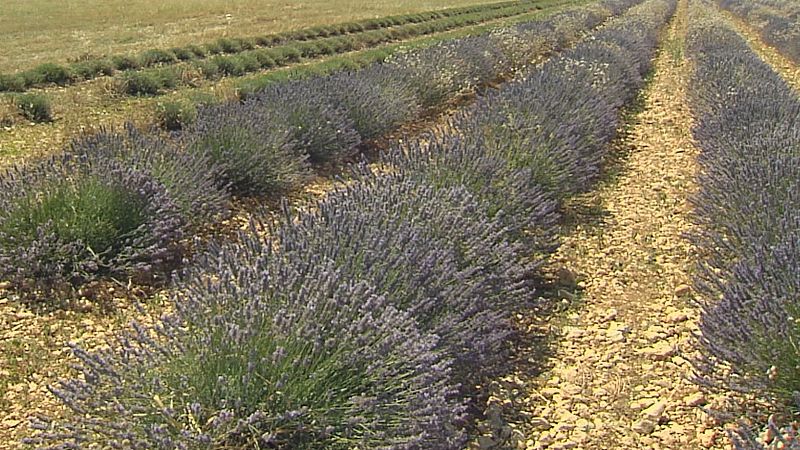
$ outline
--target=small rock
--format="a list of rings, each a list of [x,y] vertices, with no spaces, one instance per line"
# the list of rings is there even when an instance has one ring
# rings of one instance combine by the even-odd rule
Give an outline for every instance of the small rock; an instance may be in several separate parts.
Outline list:
[[[683,297],[690,293],[691,289],[691,287],[687,285],[683,284],[679,285],[675,289],[674,293],[676,297]]]
[[[658,361],[662,361],[670,358],[676,354],[677,352],[676,348],[671,344],[667,342],[662,341],[658,342],[652,346],[644,349],[640,352],[652,359]]]
[[[572,271],[566,268],[562,267],[557,270],[556,275],[559,285],[567,287],[575,287],[577,283],[577,275]]]
[[[621,332],[616,332],[608,335],[608,338],[611,342],[616,343],[620,343],[625,342],[625,337],[623,333]]]
[[[594,424],[588,420],[583,418],[576,420],[575,426],[580,430],[584,431],[588,431],[594,428]]]
[[[581,387],[571,383],[565,383],[562,387],[562,391],[572,396],[579,394],[583,391]]]
[[[600,319],[600,323],[603,323],[608,322],[615,319],[618,315],[618,311],[614,308],[610,308],[604,312],[601,316]]]
[[[576,442],[572,441],[565,441],[552,446],[551,447],[552,449],[557,450],[567,450],[576,448],[578,445]]]
[[[686,396],[683,400],[685,405],[694,407],[695,406],[699,406],[703,405],[707,403],[705,396],[701,392],[697,392],[697,393]]]
[[[655,403],[655,398],[640,398],[642,399],[637,399],[630,402],[629,407],[630,409],[635,411],[642,410],[647,407]]]
[[[529,425],[534,429],[538,431],[543,431],[548,430],[552,428],[552,424],[545,418],[541,417],[536,417],[529,420]]]
[[[566,340],[567,339],[574,339],[582,337],[586,335],[586,330],[576,327],[566,327],[564,330]]]
[[[546,388],[541,390],[541,394],[544,396],[549,398],[561,392],[561,390],[557,388]]]
[[[575,429],[575,425],[571,423],[559,423],[555,428],[556,432],[563,433],[565,433],[571,431]]]
[[[710,429],[703,432],[698,435],[698,440],[700,444],[703,448],[712,448],[715,444],[717,438],[717,434],[716,430]]]
[[[477,440],[478,448],[481,449],[488,449],[494,446],[495,445],[495,441],[490,437],[486,436],[480,436]]]
[[[14,428],[18,426],[21,422],[20,420],[12,419],[7,419],[2,422],[2,425],[6,428]]]
[[[667,316],[666,320],[671,323],[680,323],[685,321],[689,319],[687,314],[683,312],[678,311],[672,313]]]
[[[575,422],[580,418],[571,412],[572,411],[567,410],[563,410],[559,412],[558,416],[561,422],[568,423],[573,423]]]
[[[655,424],[653,421],[646,419],[641,419],[633,424],[632,429],[636,432],[640,434],[644,435],[652,433],[655,428]]]
[[[543,433],[539,438],[537,442],[539,445],[544,446],[548,446],[553,443],[555,439],[554,435],[547,433]]]
[[[667,405],[666,400],[662,399],[654,403],[643,411],[642,412],[643,417],[657,423],[664,412]]]

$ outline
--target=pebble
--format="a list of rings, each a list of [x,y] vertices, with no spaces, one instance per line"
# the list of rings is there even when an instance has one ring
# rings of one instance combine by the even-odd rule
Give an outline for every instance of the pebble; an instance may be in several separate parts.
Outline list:
[[[652,421],[648,419],[641,419],[633,424],[632,429],[636,432],[643,435],[649,434],[653,432],[655,428],[656,424]]]
[[[674,292],[676,297],[683,297],[690,293],[691,289],[691,287],[685,284],[681,284],[676,287]]]
[[[707,401],[703,393],[699,392],[686,396],[683,400],[685,405],[693,407],[699,406],[703,405],[707,403]]]
[[[717,431],[712,429],[708,429],[698,435],[698,440],[701,446],[705,448],[711,448],[715,445],[717,437]]]
[[[677,353],[677,349],[673,345],[668,342],[660,341],[650,347],[641,350],[641,353],[645,355],[651,359],[658,361],[662,361],[670,358]]]
[[[534,429],[538,431],[542,431],[551,429],[552,425],[546,418],[542,417],[536,417],[529,420],[529,425]]]
[[[659,400],[647,408],[642,412],[642,416],[647,419],[649,419],[656,422],[660,419],[666,408],[667,404],[666,400],[661,399],[663,400]]]
[[[687,314],[683,312],[677,311],[672,313],[671,313],[666,317],[667,322],[676,324],[679,323],[685,322],[689,318]]]

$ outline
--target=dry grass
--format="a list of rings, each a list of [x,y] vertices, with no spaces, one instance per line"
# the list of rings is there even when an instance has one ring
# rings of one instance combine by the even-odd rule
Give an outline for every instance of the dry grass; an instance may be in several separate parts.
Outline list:
[[[250,36],[274,33],[316,25],[329,24],[361,19],[486,3],[490,3],[497,0],[415,0],[400,2],[393,0],[376,0],[368,2],[357,0],[313,0],[291,1],[264,0],[3,0],[0,9],[0,72],[12,72],[29,68],[44,62],[63,62],[81,57],[128,53],[155,47],[160,48],[206,42],[225,36]]]

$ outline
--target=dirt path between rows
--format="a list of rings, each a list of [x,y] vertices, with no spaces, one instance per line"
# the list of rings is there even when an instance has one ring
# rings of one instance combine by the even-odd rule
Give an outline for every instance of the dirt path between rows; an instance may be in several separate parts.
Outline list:
[[[551,368],[527,384],[529,401],[527,449],[676,449],[725,448],[727,439],[719,425],[699,407],[705,404],[722,400],[703,395],[688,378],[691,372],[692,335],[699,313],[691,304],[691,273],[695,263],[695,250],[684,234],[691,231],[689,198],[696,189],[697,153],[691,138],[691,117],[686,100],[688,65],[683,55],[683,40],[686,32],[687,2],[683,0],[668,28],[655,65],[654,77],[645,90],[641,110],[634,116],[628,130],[617,140],[615,155],[623,155],[597,191],[576,200],[579,219],[574,230],[566,236],[551,265],[575,274],[581,295],[575,307],[557,326],[559,334],[551,359]]]

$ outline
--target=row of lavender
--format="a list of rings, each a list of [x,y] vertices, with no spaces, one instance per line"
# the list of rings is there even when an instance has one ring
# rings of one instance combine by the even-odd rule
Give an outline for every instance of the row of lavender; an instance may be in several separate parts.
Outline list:
[[[741,37],[703,2],[693,3],[687,44],[695,66],[690,88],[691,105],[697,119],[694,134],[701,151],[700,190],[695,199],[696,216],[703,231],[695,237],[703,256],[697,287],[702,296],[701,330],[705,356],[698,364],[701,382],[719,388],[751,393],[786,407],[800,387],[800,353],[796,345],[800,336],[800,270],[800,98],[775,71],[756,56]]]
[[[735,13],[757,29],[764,41],[798,64],[800,64],[800,4],[787,0],[720,0],[719,3],[721,7]]]
[[[41,430],[30,442],[49,448],[293,448],[366,448],[463,449],[477,387],[502,367],[514,332],[510,314],[534,301],[531,276],[539,261],[529,256],[531,247],[546,252],[553,242],[552,224],[558,199],[587,187],[596,174],[601,155],[618,126],[621,107],[637,93],[656,47],[658,32],[674,11],[675,0],[647,0],[566,53],[524,73],[519,80],[481,97],[478,105],[463,112],[438,133],[398,146],[376,167],[356,164],[352,180],[331,192],[311,210],[297,214],[287,211],[276,226],[255,223],[235,241],[213,246],[180,276],[174,299],[177,312],[152,328],[139,326],[118,341],[120,349],[90,354],[75,348],[85,375],[63,383],[53,392],[76,413],[66,424],[41,417],[34,425]]]
[[[68,154],[43,163],[14,168],[0,180],[0,281],[11,281],[17,291],[36,300],[70,296],[73,288],[105,278],[131,279],[140,284],[162,283],[183,257],[181,241],[199,225],[216,222],[227,213],[230,195],[279,195],[300,186],[322,165],[337,165],[354,157],[360,143],[393,129],[465,90],[476,87],[546,54],[559,50],[610,16],[627,9],[635,0],[604,0],[597,4],[574,8],[510,30],[450,41],[424,49],[395,56],[392,60],[354,72],[270,85],[246,100],[203,109],[194,124],[179,135],[167,138],[129,128],[125,132],[109,131],[77,139]],[[81,291],[84,296],[93,291],[88,288]]]

